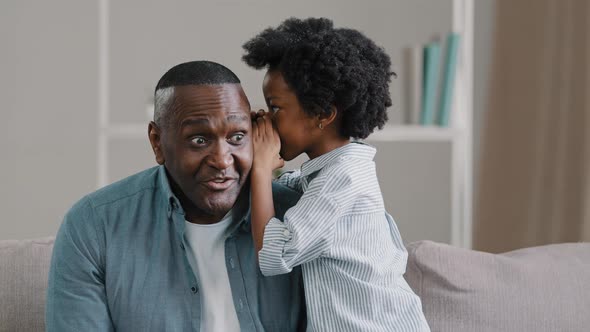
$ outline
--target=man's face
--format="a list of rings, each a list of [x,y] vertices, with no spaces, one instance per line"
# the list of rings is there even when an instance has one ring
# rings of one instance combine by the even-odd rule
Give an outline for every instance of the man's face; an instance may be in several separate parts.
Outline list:
[[[171,184],[185,211],[187,220],[199,223],[213,223],[219,221],[233,206],[248,177],[252,163],[251,126],[249,103],[240,84],[221,84],[219,85],[194,85],[175,87],[171,102],[167,110],[169,118],[165,126],[158,128],[152,123],[150,127],[150,140],[159,164],[165,165]]]

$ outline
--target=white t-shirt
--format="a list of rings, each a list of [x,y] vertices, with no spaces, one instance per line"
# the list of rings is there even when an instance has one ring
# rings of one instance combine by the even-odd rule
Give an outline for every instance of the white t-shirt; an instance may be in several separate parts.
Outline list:
[[[232,219],[231,210],[221,221],[215,224],[207,225],[196,224],[185,221],[186,226],[185,237],[187,248],[187,258],[200,284],[201,306],[202,310],[201,331],[214,332],[219,331],[228,332],[241,330],[235,309],[225,261],[225,242],[228,228],[231,224]]]

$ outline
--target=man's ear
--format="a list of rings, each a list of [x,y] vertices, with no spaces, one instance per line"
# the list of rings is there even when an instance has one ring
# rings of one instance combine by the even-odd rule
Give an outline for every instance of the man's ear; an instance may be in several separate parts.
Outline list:
[[[332,123],[333,122],[334,122],[338,115],[338,110],[333,104],[330,110],[330,113],[326,114],[322,114],[318,115],[318,120],[322,125],[322,127],[326,127]]]
[[[155,155],[156,162],[161,165],[164,165],[165,160],[162,148],[161,133],[161,129],[154,123],[156,122],[150,121],[148,128],[148,135],[153,151]]]

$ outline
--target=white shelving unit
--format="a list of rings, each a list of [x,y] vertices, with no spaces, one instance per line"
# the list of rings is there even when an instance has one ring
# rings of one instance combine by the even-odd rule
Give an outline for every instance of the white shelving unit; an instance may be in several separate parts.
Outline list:
[[[387,142],[406,142],[404,141],[421,142],[452,141],[456,140],[461,132],[453,128],[449,128],[414,125],[389,125],[383,129],[372,134],[369,139],[370,141]]]
[[[452,127],[430,127],[410,125],[390,125],[370,136],[366,141],[385,142],[445,142],[451,144],[451,215],[450,244],[471,249],[472,237],[472,185],[473,174],[472,141],[473,81],[473,0],[453,0],[453,30],[462,36],[457,67],[452,113]],[[117,124],[109,122],[109,0],[99,0],[99,75],[98,94],[99,98],[98,117],[98,139],[97,156],[98,162],[97,187],[105,186],[109,182],[108,165],[109,142],[115,139],[130,139],[147,138],[147,123]]]
[[[370,136],[366,141],[383,142],[449,142],[451,146],[451,223],[451,245],[467,248],[472,248],[473,166],[473,127],[472,123],[473,101],[473,27],[474,5],[473,0],[453,0],[453,31],[459,33],[462,37],[458,59],[452,111],[452,127],[445,127],[410,125],[401,125],[388,126]]]
[[[453,30],[461,34],[463,39],[459,56],[454,97],[454,116],[453,127],[461,133],[453,145],[452,181],[453,185],[452,210],[452,243],[466,248],[472,248],[472,223],[473,195],[473,68],[474,46],[473,38],[474,32],[474,0],[453,0]]]
[[[370,136],[367,140],[377,142],[449,142],[451,146],[451,217],[451,245],[467,248],[472,248],[473,166],[473,141],[472,116],[473,108],[473,27],[474,5],[473,0],[453,0],[453,31],[459,33],[462,37],[458,59],[452,111],[453,115],[451,127],[422,126],[416,125],[388,126]]]

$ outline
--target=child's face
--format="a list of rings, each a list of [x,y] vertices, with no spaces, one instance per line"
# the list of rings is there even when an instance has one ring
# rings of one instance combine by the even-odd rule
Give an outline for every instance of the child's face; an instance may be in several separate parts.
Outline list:
[[[280,137],[281,143],[281,148],[280,153],[283,159],[288,161],[293,159],[302,153],[308,153],[313,147],[314,138],[316,135],[317,121],[315,117],[311,116],[304,112],[295,93],[291,90],[285,81],[282,74],[278,71],[268,71],[263,82],[263,93],[268,107]]]

